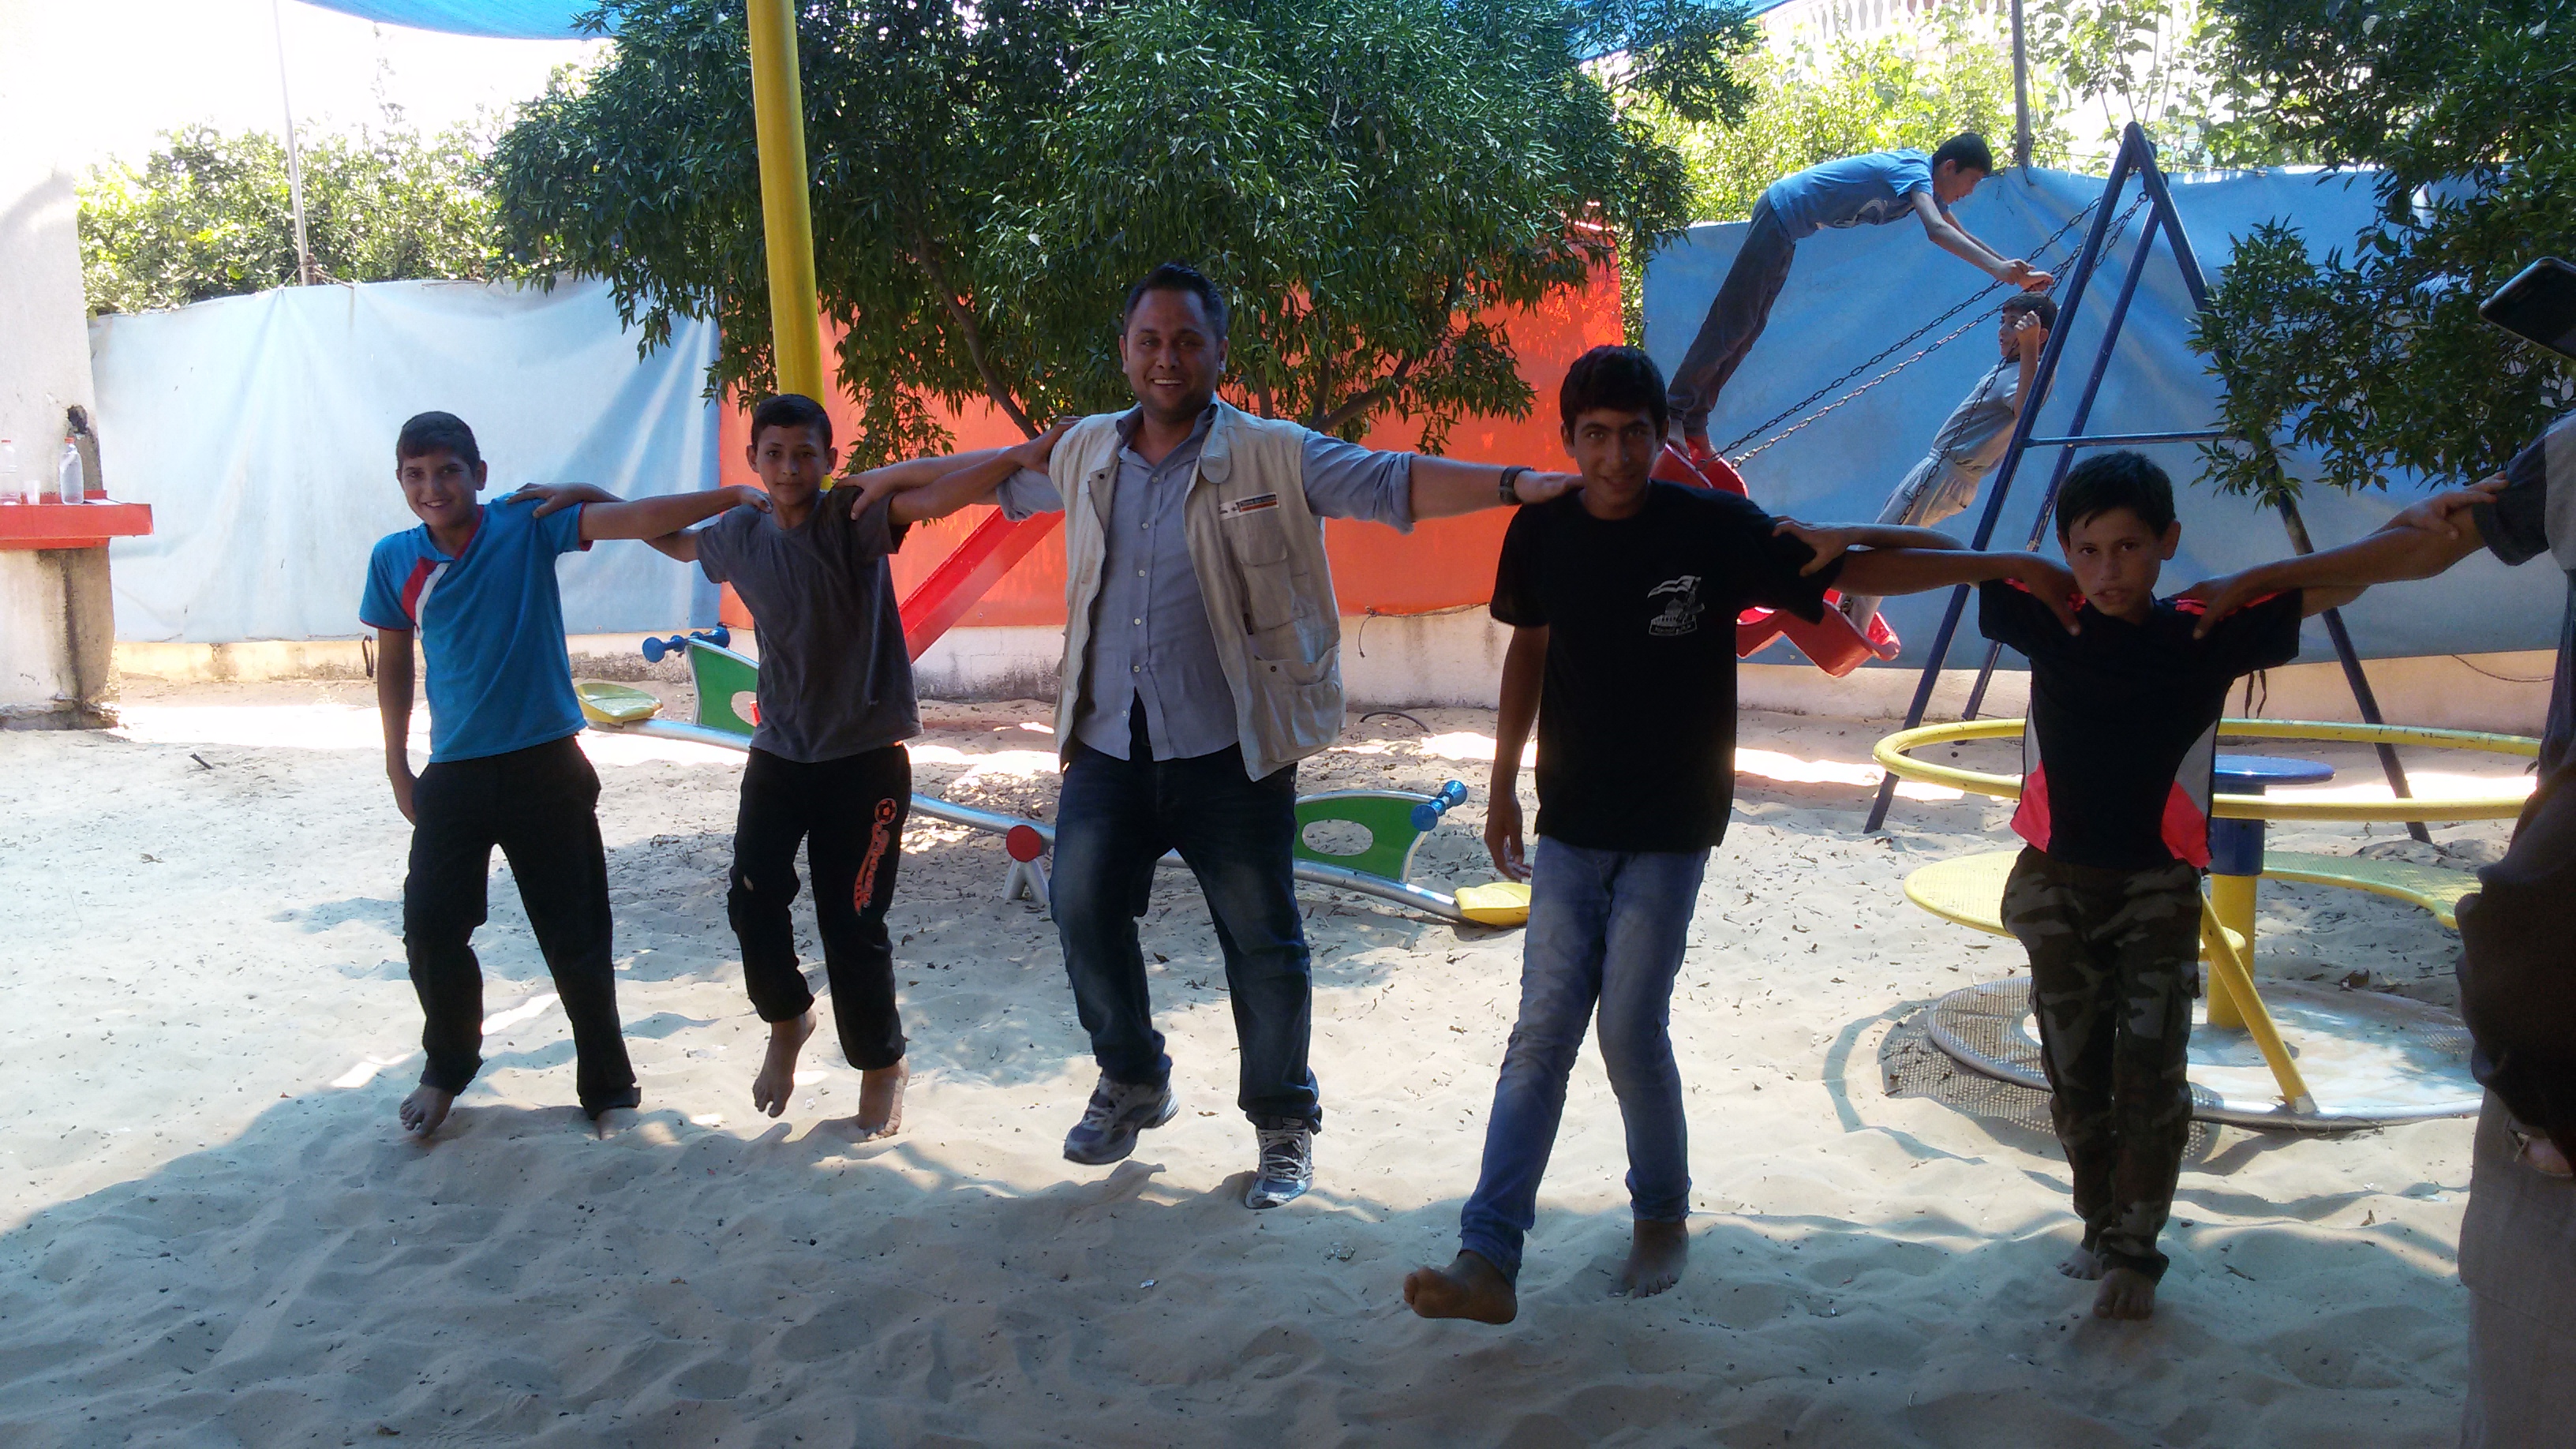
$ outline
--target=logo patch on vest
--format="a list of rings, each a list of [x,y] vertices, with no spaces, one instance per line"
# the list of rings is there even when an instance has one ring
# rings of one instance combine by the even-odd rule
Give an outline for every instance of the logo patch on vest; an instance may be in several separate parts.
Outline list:
[[[1262,511],[1274,509],[1280,505],[1278,495],[1274,493],[1264,493],[1225,503],[1220,506],[1220,518],[1230,519]]]

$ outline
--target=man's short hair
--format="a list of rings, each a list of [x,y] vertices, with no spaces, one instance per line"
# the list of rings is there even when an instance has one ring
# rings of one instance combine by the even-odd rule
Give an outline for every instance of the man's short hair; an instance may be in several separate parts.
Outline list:
[[[1228,334],[1229,310],[1222,292],[1213,281],[1191,266],[1178,262],[1166,262],[1156,266],[1128,290],[1121,313],[1120,328],[1122,337],[1139,302],[1148,293],[1159,291],[1181,292],[1198,297],[1215,336],[1221,340]]]
[[[430,411],[414,415],[404,423],[398,435],[396,450],[397,463],[439,451],[449,452],[469,468],[481,467],[483,461],[473,431],[460,417],[444,411]]]
[[[751,439],[756,447],[763,430],[774,427],[815,430],[825,448],[831,446],[833,439],[832,422],[826,409],[816,400],[802,394],[778,394],[764,399],[755,409],[752,416]]]
[[[1955,162],[1960,169],[1992,174],[1995,169],[1994,157],[1985,139],[1976,133],[1962,133],[1941,144],[1931,157],[1931,167],[1936,173],[1944,162]]]
[[[2035,313],[2043,329],[2054,329],[2058,314],[2057,304],[2049,297],[2043,294],[2024,292],[2008,298],[2002,303],[2000,310],[2002,317],[2011,318],[2024,313]]]
[[[1561,427],[1569,433],[1582,413],[1596,409],[1649,413],[1659,438],[1668,425],[1665,377],[1645,352],[1627,346],[1596,346],[1577,358],[1567,371],[1560,389]]]
[[[2128,509],[2153,533],[2161,535],[2175,522],[2175,503],[2170,479],[2163,469],[2138,451],[2121,450],[2096,455],[2075,467],[2064,481],[2057,505],[2057,531],[2062,544],[2076,526],[2091,517],[2116,509]]]

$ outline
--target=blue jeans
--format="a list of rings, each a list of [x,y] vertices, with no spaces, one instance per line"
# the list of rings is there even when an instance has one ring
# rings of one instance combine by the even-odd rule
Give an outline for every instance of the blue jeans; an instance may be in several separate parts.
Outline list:
[[[1310,960],[1294,891],[1295,768],[1252,781],[1235,749],[1181,760],[1154,761],[1139,729],[1125,761],[1075,741],[1063,772],[1050,896],[1080,1020],[1102,1073],[1123,1084],[1162,1085],[1171,1072],[1162,1034],[1156,1030],[1137,930],[1159,857],[1176,848],[1198,878],[1222,952],[1240,1050],[1238,1106],[1259,1126],[1320,1126],[1319,1093],[1308,1066],[1311,1013]]]
[[[1525,931],[1522,999],[1497,1083],[1478,1186],[1462,1211],[1461,1243],[1516,1281],[1524,1236],[1535,1220],[1535,1197],[1558,1131],[1570,1072],[1596,1007],[1603,1060],[1620,1106],[1630,1164],[1627,1180],[1635,1218],[1680,1223],[1688,1214],[1689,1182],[1684,1108],[1668,1032],[1670,999],[1709,852],[1620,852],[1582,848],[1540,836],[1534,853],[1531,910]]]

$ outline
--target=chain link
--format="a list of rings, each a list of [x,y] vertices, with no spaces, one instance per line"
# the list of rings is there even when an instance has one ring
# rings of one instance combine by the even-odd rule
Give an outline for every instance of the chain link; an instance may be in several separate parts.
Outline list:
[[[1736,467],[1857,398],[1986,321],[1983,316],[1975,317],[1789,426],[1740,454],[1733,451],[1786,419],[1799,415],[1826,395],[1968,309],[1975,307],[2005,283],[1997,281],[1964,299],[1719,449]],[[2043,259],[2099,205],[2098,198],[2082,207],[2031,253]],[[2150,199],[2142,187],[2130,206],[2109,229],[2105,251],[2125,234],[2128,223]]]

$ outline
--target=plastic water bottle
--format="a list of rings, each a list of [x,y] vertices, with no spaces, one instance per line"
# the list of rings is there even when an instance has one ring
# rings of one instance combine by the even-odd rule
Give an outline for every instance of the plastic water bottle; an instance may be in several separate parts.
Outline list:
[[[76,505],[85,502],[85,486],[81,458],[76,444],[67,437],[58,465],[57,476],[57,498],[60,503]]]
[[[20,467],[14,441],[0,437],[0,504],[17,505],[27,500],[22,498]]]

